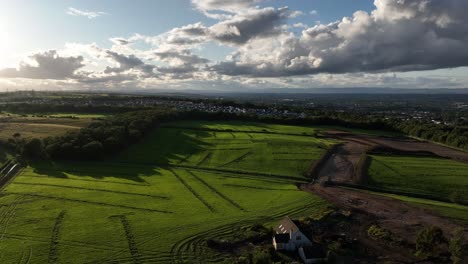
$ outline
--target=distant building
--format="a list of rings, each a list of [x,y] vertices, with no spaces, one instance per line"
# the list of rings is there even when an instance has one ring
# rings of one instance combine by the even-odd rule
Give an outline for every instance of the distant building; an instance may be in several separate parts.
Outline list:
[[[275,229],[276,234],[273,237],[273,245],[276,251],[277,250],[295,251],[299,248],[305,246],[312,245],[311,240],[304,235],[300,230],[296,224],[288,217],[286,217],[281,220],[279,224]]]

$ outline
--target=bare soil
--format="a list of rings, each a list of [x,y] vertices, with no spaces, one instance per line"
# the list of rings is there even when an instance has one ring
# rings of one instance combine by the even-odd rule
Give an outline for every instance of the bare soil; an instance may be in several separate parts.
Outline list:
[[[334,153],[319,171],[319,177],[318,182],[323,182],[329,180],[340,183],[340,182],[355,183],[358,179],[353,178],[355,168],[362,154],[371,149],[378,147],[390,149],[404,153],[412,154],[420,152],[432,153],[435,156],[446,158],[468,163],[468,152],[461,151],[453,148],[429,142],[415,140],[415,139],[399,137],[384,137],[365,135],[358,135],[340,131],[328,131],[324,136],[345,142],[343,145],[338,147],[336,153]]]
[[[427,209],[420,208],[392,198],[340,187],[327,187],[323,184],[309,184],[301,186],[303,190],[314,193],[334,204],[339,208],[356,212],[360,223],[353,232],[356,237],[370,249],[382,254],[382,260],[392,260],[385,263],[413,263],[417,261],[412,254],[417,233],[425,227],[430,226],[437,226],[442,229],[446,237],[450,237],[455,228],[459,226],[465,228],[465,241],[468,241],[468,226],[463,223],[456,223],[451,220],[437,215]],[[381,147],[409,153],[424,152],[429,152],[437,156],[448,158],[468,163],[468,153],[433,143],[420,141],[408,138],[396,138],[361,135],[355,135],[350,133],[338,131],[328,131],[325,137],[337,139],[343,142],[330,157],[319,170],[317,183],[329,181],[340,183],[356,183],[358,179],[354,179],[354,171],[362,154],[373,148]],[[403,248],[394,247],[377,243],[367,236],[367,229],[371,223],[375,223],[391,232],[401,239],[410,246]]]

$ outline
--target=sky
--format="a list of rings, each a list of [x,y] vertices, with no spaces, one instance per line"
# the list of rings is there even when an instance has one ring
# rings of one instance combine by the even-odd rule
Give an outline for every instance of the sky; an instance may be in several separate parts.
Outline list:
[[[241,92],[269,88],[337,88],[355,87],[388,88],[468,88],[468,18],[465,13],[468,8],[468,0],[227,0],[141,0],[137,1],[115,0],[88,1],[44,0],[40,1],[24,0],[0,0],[0,90],[40,89],[55,90],[77,89],[130,91],[135,90],[209,90]]]

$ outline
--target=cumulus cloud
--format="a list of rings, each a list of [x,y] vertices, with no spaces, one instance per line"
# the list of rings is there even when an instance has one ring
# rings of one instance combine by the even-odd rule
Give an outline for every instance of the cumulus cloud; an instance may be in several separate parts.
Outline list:
[[[139,58],[134,55],[126,55],[115,52],[108,50],[105,51],[105,56],[109,58],[118,63],[118,67],[106,67],[103,73],[120,73],[125,72],[131,70],[135,70],[140,72],[145,75],[149,76],[153,75],[153,70],[155,67],[154,65],[146,64]]]
[[[287,85],[320,85],[327,82],[341,87],[353,80],[384,85],[420,84],[424,86],[437,82],[430,78],[411,79],[387,77],[386,72],[420,71],[464,66],[468,66],[468,17],[465,13],[468,8],[468,0],[423,0],[419,1],[403,0],[374,0],[375,9],[370,12],[358,11],[350,16],[328,24],[314,23],[313,19],[317,12],[311,11],[300,24],[292,19],[303,13],[285,8],[264,7],[268,1],[256,0],[191,0],[195,9],[216,20],[203,23],[199,22],[178,27],[156,36],[145,36],[137,34],[127,38],[117,37],[109,39],[112,44],[109,49],[101,48],[94,44],[73,44],[60,51],[49,51],[33,55],[28,63],[22,62],[16,70],[11,68],[0,70],[0,77],[9,78],[52,79],[91,84],[96,82],[119,84],[127,83],[180,80],[201,82],[213,79],[215,83],[240,81],[244,84]],[[234,51],[222,61],[214,61],[221,57],[213,56],[212,60],[196,55],[197,51],[214,45],[226,46]],[[70,14],[94,18],[104,14],[70,8]],[[452,80],[446,85],[466,83],[465,78],[461,81]],[[357,76],[359,74],[372,74],[372,78]],[[384,73],[382,78],[374,77]]]
[[[282,24],[289,18],[297,14],[293,11],[289,10],[287,7],[277,8],[268,7],[260,9],[256,8],[244,10],[243,12],[235,14],[211,26],[206,26],[201,23],[190,24],[183,27],[173,29],[164,35],[166,44],[185,45],[190,45],[202,43],[209,41],[215,41],[225,44],[236,45],[240,45],[244,44],[250,40],[256,38],[262,38],[280,34],[283,30]]]
[[[85,17],[89,19],[94,19],[101,16],[106,15],[109,13],[98,11],[92,11],[82,10],[71,7],[69,7],[66,13],[69,15],[74,16],[80,16]]]
[[[169,62],[171,64],[188,64],[193,65],[202,64],[206,64],[210,62],[210,60],[206,59],[194,54],[193,53],[192,55],[190,50],[183,50],[179,51],[175,50],[169,50],[165,51],[158,51],[153,54],[159,59],[163,61]]]
[[[0,71],[0,77],[7,78],[18,78],[41,79],[53,79],[60,80],[74,78],[78,78],[75,74],[77,70],[85,66],[83,63],[84,58],[82,56],[72,57],[62,57],[58,55],[57,51],[53,50],[35,54],[30,57],[31,63],[22,62],[17,69],[15,68],[7,68]]]
[[[232,61],[223,62],[213,67],[214,70],[223,74],[235,75],[267,76],[272,77],[324,73],[368,72],[391,71],[413,71],[455,67],[468,65],[468,26],[468,18],[462,10],[468,10],[468,2],[463,0],[432,1],[384,0],[375,0],[376,9],[370,13],[359,11],[354,13],[352,17],[346,17],[339,21],[325,25],[317,25],[311,28],[305,29],[299,37],[289,34],[269,39],[273,44],[266,43],[261,40],[252,41],[247,47],[241,47]]]
[[[195,8],[204,14],[208,17],[216,19],[226,19],[231,18],[233,13],[237,13],[252,8],[256,4],[263,0],[238,0],[234,1],[230,0],[192,0],[192,4],[193,4]]]

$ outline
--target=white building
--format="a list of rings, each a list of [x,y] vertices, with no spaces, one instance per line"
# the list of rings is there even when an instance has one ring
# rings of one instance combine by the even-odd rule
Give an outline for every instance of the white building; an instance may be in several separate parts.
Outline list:
[[[273,237],[273,245],[275,250],[279,250],[294,251],[301,247],[306,246],[312,245],[311,240],[304,235],[293,221],[288,217],[286,217],[281,220],[279,224],[275,229],[276,234]]]

